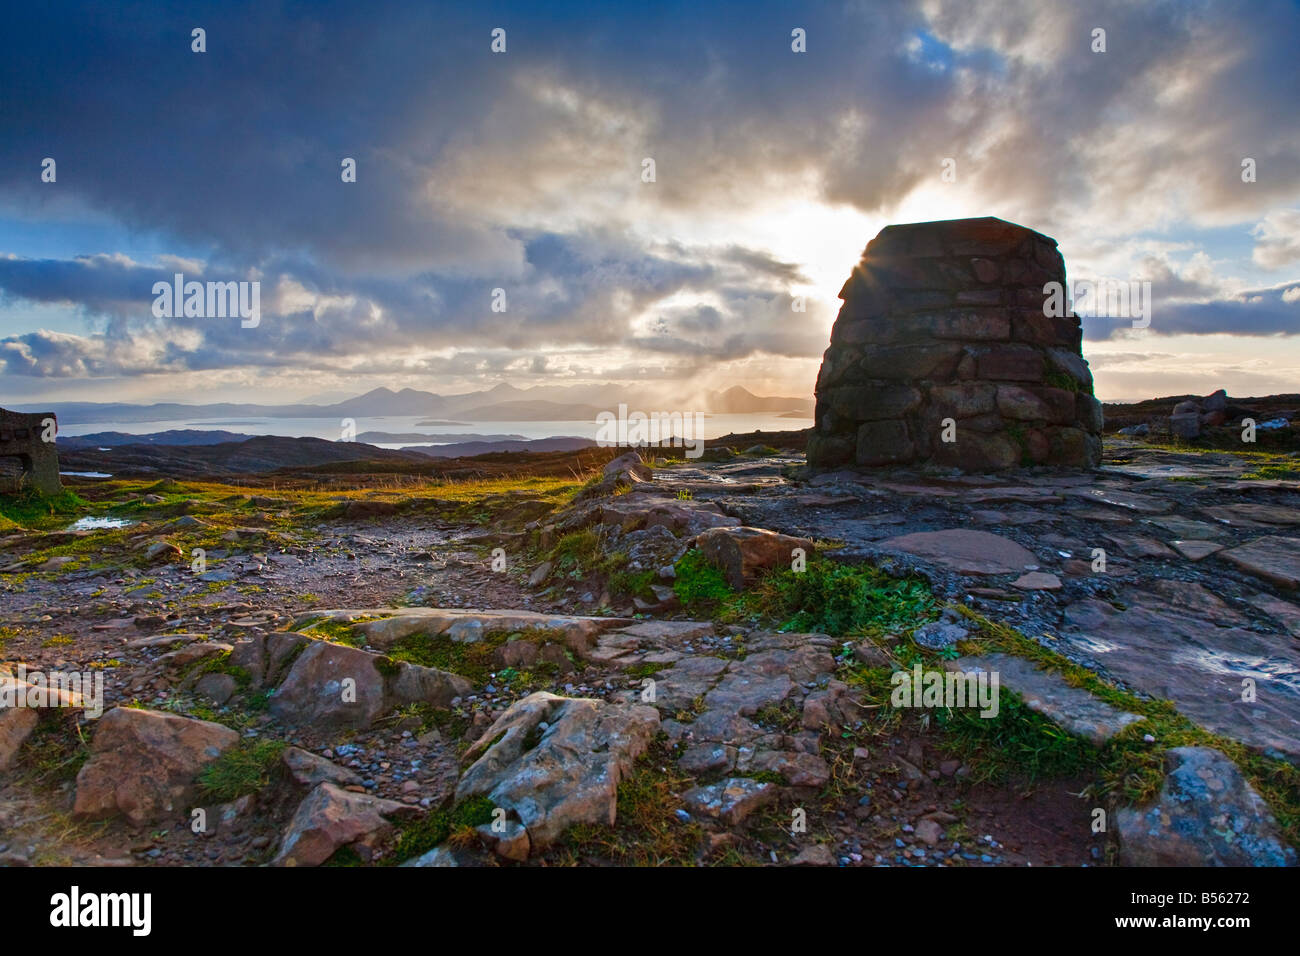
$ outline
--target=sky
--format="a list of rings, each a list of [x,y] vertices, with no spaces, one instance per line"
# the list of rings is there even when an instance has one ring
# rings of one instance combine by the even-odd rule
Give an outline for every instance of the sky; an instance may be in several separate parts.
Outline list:
[[[0,401],[325,401],[383,386],[455,393],[490,387],[630,382],[671,395],[742,385],[757,393],[809,397],[839,304],[836,295],[867,242],[886,224],[993,214],[1057,239],[1071,279],[1151,281],[1151,325],[1086,317],[1084,348],[1103,400],[1226,390],[1235,397],[1300,391],[1300,4],[1291,1],[934,0],[822,3],[236,3],[63,3],[5,4],[0,27]],[[155,315],[154,282],[260,282],[261,320]],[[356,182],[343,182],[343,160],[355,160]],[[193,29],[204,30],[205,52],[194,52]]]

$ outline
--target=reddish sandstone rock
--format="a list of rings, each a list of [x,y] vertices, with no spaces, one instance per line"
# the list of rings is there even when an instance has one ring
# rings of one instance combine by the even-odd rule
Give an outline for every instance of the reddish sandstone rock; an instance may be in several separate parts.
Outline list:
[[[789,567],[794,557],[794,549],[802,549],[806,556],[813,551],[812,540],[793,537],[758,528],[736,527],[710,529],[697,536],[697,546],[705,558],[722,569],[727,581],[733,588],[740,589],[753,582],[758,572],[782,566]]]
[[[37,710],[25,707],[12,707],[0,710],[0,772],[7,770],[16,757],[19,750],[39,722]]]
[[[315,787],[299,806],[291,820],[274,863],[283,866],[317,866],[326,862],[336,852],[346,846],[374,847],[393,830],[388,818],[419,816],[423,810],[394,801],[344,790],[334,784],[326,782]]]
[[[74,815],[82,819],[103,819],[120,813],[136,826],[175,820],[187,815],[196,793],[196,778],[200,771],[240,739],[236,730],[214,723],[157,711],[118,707],[105,714],[97,723],[91,746],[91,756],[77,776]]]

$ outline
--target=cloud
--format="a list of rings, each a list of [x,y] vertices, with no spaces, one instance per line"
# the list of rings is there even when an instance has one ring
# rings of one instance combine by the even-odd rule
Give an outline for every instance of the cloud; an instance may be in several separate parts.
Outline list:
[[[1252,258],[1254,262],[1263,268],[1272,270],[1300,262],[1300,209],[1283,209],[1265,216],[1252,232],[1257,239]]]
[[[0,259],[0,295],[33,301],[61,303],[90,314],[113,317],[104,330],[91,336],[13,336],[0,340],[7,348],[4,369],[8,374],[38,376],[113,374],[138,369],[144,355],[159,369],[213,369],[237,366],[288,366],[319,369],[353,369],[368,355],[383,365],[387,354],[414,357],[444,349],[475,350],[487,343],[508,342],[516,350],[560,343],[688,353],[714,360],[743,357],[761,350],[804,357],[824,346],[816,323],[802,325],[803,332],[791,332],[787,318],[791,303],[783,285],[799,277],[796,269],[757,250],[668,247],[647,249],[626,236],[605,232],[576,236],[545,234],[517,238],[524,251],[524,268],[513,281],[446,280],[422,275],[404,283],[383,277],[341,281],[319,268],[294,260],[277,260],[262,271],[262,319],[258,328],[243,328],[238,319],[153,317],[153,282],[172,283],[174,262],[144,264],[119,256],[93,256],[68,260]],[[688,338],[645,338],[636,329],[637,320],[658,301],[708,294],[718,305],[689,315],[672,306],[662,311]],[[242,280],[246,277],[211,271],[185,274],[186,280]],[[507,310],[499,314],[491,309],[493,288],[505,289]]]
[[[1133,334],[1165,336],[1184,334],[1200,335],[1223,334],[1242,336],[1294,336],[1300,334],[1300,281],[1272,288],[1244,291],[1228,298],[1205,302],[1154,301],[1149,328]],[[1084,340],[1102,341],[1126,334],[1133,327],[1131,318],[1083,317]]]
[[[808,286],[809,262],[746,235],[743,227],[795,202],[889,217],[913,206],[1017,219],[1074,244],[1130,251],[1125,264],[1153,281],[1158,307],[1151,329],[1267,335],[1295,329],[1290,286],[1238,298],[1231,263],[1176,255],[1179,228],[1255,223],[1254,264],[1271,270],[1300,263],[1300,128],[1291,120],[1300,79],[1293,47],[1300,11],[1283,0],[1090,4],[908,0],[792,8],[778,3],[663,4],[654,18],[558,0],[544,9],[525,6],[200,4],[193,7],[76,3],[14,11],[0,41],[6,134],[0,141],[0,210],[22,225],[95,221],[165,251],[131,258],[101,244],[64,258],[0,249],[0,314],[19,317],[24,302],[64,306],[87,321],[85,336],[21,328],[0,341],[5,374],[33,378],[237,369],[431,375],[468,368],[558,375],[649,368],[688,377],[713,362],[808,361],[823,350],[831,316],[811,300],[807,314],[789,311],[791,288]],[[180,270],[190,276],[261,279],[264,319],[256,331],[214,321],[158,323],[148,312],[151,282]],[[190,29],[200,22],[208,32],[208,53],[190,52]],[[506,25],[507,54],[489,52],[489,30]],[[939,183],[941,158],[957,159],[958,183]],[[58,183],[41,183],[39,160],[57,158]],[[808,53],[790,52],[790,28],[807,29]],[[1107,53],[1089,50],[1094,26],[1107,27]],[[1240,181],[1242,157],[1257,160],[1258,182]],[[1089,338],[1112,337],[1114,324],[1089,321]],[[357,160],[357,183],[340,181],[343,158]],[[508,311],[490,311],[494,288],[507,290]],[[654,159],[655,182],[641,180],[644,159]],[[536,366],[538,354],[570,356]]]

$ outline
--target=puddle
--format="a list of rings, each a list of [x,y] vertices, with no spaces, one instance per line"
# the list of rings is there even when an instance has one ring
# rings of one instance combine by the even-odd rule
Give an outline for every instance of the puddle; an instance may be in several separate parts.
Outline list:
[[[123,528],[137,523],[130,519],[111,517],[94,517],[88,516],[79,519],[67,527],[66,531],[101,530]]]

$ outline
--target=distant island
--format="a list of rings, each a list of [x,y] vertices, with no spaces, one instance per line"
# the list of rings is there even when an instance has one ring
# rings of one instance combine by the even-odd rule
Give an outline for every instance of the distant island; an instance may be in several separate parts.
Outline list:
[[[616,410],[620,404],[646,412],[665,410],[710,412],[718,414],[778,413],[810,418],[814,407],[810,398],[757,396],[739,385],[720,392],[703,393],[699,398],[667,399],[650,391],[617,383],[588,386],[538,386],[524,390],[504,383],[487,390],[448,396],[407,388],[397,391],[381,387],[344,401],[326,405],[304,404],[274,405],[223,403],[197,405],[174,403],[136,404],[122,403],[62,402],[8,406],[18,411],[55,413],[61,425],[207,420],[218,419],[228,422],[252,418],[343,419],[446,415],[455,418],[421,420],[418,425],[472,427],[473,421],[595,421],[599,412]]]

